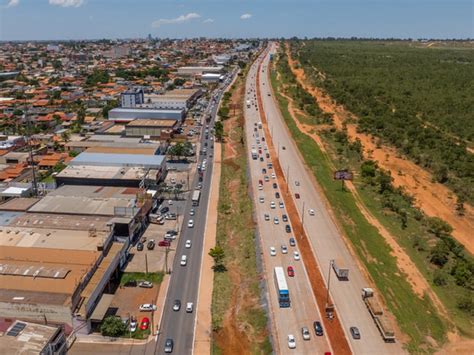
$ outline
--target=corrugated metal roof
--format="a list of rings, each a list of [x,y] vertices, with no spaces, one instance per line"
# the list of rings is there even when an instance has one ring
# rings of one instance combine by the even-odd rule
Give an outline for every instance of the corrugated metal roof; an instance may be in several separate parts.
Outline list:
[[[83,152],[71,161],[68,165],[89,165],[112,166],[135,167],[156,168],[160,168],[163,164],[165,156],[161,155],[153,155],[131,154],[117,154],[95,153],[91,153]]]

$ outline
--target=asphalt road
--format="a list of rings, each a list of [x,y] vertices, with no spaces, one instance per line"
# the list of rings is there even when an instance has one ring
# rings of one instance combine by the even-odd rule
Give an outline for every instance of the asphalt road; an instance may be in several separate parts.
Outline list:
[[[292,139],[271,92],[271,84],[267,75],[269,55],[267,55],[262,66],[261,81],[260,88],[265,112],[267,116],[270,131],[274,142],[278,142],[278,154],[282,169],[286,175],[290,190],[302,218],[304,213],[304,227],[309,238],[313,252],[321,269],[327,286],[328,280],[328,270],[331,260],[341,258],[350,269],[348,281],[339,281],[331,270],[331,280],[330,291],[351,347],[355,354],[397,354],[404,353],[400,343],[385,343],[382,338],[361,298],[361,289],[369,284],[360,270],[356,261],[356,257],[352,255],[331,216],[325,204],[324,200],[315,186],[314,176],[305,167],[304,161]],[[357,326],[361,334],[361,340],[353,340],[349,333],[350,326]],[[310,208],[315,210],[315,216],[311,216],[307,213]],[[294,199],[294,193],[300,193],[301,199]],[[296,186],[295,181],[299,181],[299,186]],[[275,53],[274,46],[271,52]]]
[[[249,109],[245,104],[246,135],[252,188],[254,204],[257,215],[258,228],[262,248],[264,269],[268,287],[268,296],[272,326],[274,353],[321,354],[331,350],[326,336],[316,336],[313,327],[313,321],[322,320],[306,272],[303,261],[294,259],[293,252],[299,248],[289,246],[289,239],[292,234],[285,231],[285,225],[291,223],[282,221],[282,214],[288,215],[285,207],[280,208],[279,204],[282,200],[283,192],[278,185],[277,179],[272,176],[273,169],[268,169],[267,163],[271,162],[271,158],[266,158],[266,141],[261,141],[264,136],[263,129],[259,129],[256,123],[260,121],[259,113],[256,109],[255,89],[258,64],[257,61],[251,68],[248,75],[246,85],[246,101],[249,100],[253,103]],[[274,269],[277,265],[283,267],[290,295],[291,307],[287,308],[280,308],[278,303],[277,292],[274,280]],[[252,147],[258,150],[260,143],[263,161],[252,159],[251,152]],[[311,340],[303,341],[301,329],[304,325],[310,330]],[[296,349],[292,350],[288,348],[288,334],[294,335],[296,339]],[[287,266],[293,266],[295,277],[288,277]],[[270,247],[274,247],[277,251],[275,256],[270,256]],[[282,244],[288,248],[288,253],[284,254],[281,250]],[[260,179],[263,183],[263,189],[258,188]],[[276,206],[273,210],[270,206],[272,200]],[[270,220],[265,220],[264,214],[270,215]],[[262,174],[262,168],[267,169],[267,174]],[[278,225],[274,221],[274,217],[278,218]],[[276,193],[280,193],[280,198],[276,198]],[[268,181],[265,181],[264,175],[268,176]],[[263,197],[264,201],[259,200]]]
[[[211,133],[206,140],[205,128],[207,123],[203,122],[202,132],[200,140],[202,148],[207,141],[207,155],[199,157],[198,161],[207,160],[206,169],[203,173],[203,177],[200,202],[199,206],[194,208],[196,212],[194,216],[189,215],[192,204],[190,200],[191,193],[185,205],[181,232],[176,248],[176,256],[171,268],[172,272],[162,320],[156,349],[151,349],[148,345],[146,353],[155,353],[160,354],[164,353],[164,343],[167,338],[173,339],[174,343],[173,353],[180,354],[191,354],[194,341],[196,303],[198,295],[200,273],[203,251],[203,241],[205,226],[207,218],[207,211],[213,166],[213,144]],[[217,113],[218,105],[224,90],[220,90],[215,103],[211,111],[211,120],[209,124],[209,132],[212,127]],[[176,312],[172,310],[173,302],[177,299],[181,300],[181,309]],[[187,313],[185,309],[187,301],[194,303],[194,309],[192,313]],[[187,255],[187,266],[180,266],[181,255]],[[195,187],[198,183],[198,177],[196,173],[191,186]],[[192,244],[190,249],[185,248],[185,240],[191,240]],[[188,228],[189,219],[194,219],[194,227]],[[221,84],[220,88],[225,88],[225,84]]]

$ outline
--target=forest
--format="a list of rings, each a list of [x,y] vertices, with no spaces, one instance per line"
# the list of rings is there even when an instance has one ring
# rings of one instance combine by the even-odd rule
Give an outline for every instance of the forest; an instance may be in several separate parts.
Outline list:
[[[387,143],[396,147],[399,152],[433,173],[434,179],[449,186],[457,195],[460,202],[474,202],[474,158],[472,153],[474,145],[474,107],[473,103],[474,91],[474,48],[423,48],[406,42],[370,41],[332,41],[314,40],[304,41],[292,40],[291,45],[292,55],[298,59],[311,81],[328,92],[335,100],[359,117],[358,125],[362,132],[373,134],[381,139],[381,143]]]

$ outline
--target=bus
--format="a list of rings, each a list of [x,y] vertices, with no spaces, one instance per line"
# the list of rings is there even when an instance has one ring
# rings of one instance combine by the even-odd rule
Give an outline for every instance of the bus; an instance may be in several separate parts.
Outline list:
[[[198,206],[199,204],[201,192],[198,190],[194,190],[192,196],[192,205],[194,206]]]
[[[289,291],[285,276],[284,269],[281,267],[275,267],[274,270],[274,275],[275,285],[277,290],[277,294],[280,308],[286,308],[290,307],[290,298]]]

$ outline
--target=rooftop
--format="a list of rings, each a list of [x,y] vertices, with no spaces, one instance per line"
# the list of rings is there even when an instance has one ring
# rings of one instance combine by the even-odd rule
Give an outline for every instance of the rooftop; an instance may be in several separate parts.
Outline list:
[[[177,120],[165,120],[145,119],[139,119],[131,121],[127,125],[127,127],[162,127],[171,128],[175,126],[177,122]]]
[[[143,168],[137,167],[106,166],[84,165],[75,165],[73,166],[69,166],[60,172],[56,177],[59,178],[82,178],[86,179],[115,180],[119,179],[122,180],[142,180],[145,175],[147,170]]]
[[[151,155],[129,154],[116,154],[94,153],[83,152],[69,162],[69,165],[94,165],[110,167],[110,166],[131,167],[156,168],[160,168],[164,161],[165,157],[161,155]]]

